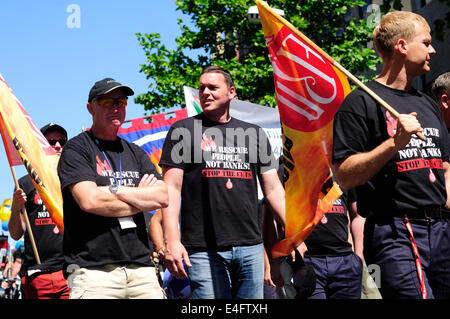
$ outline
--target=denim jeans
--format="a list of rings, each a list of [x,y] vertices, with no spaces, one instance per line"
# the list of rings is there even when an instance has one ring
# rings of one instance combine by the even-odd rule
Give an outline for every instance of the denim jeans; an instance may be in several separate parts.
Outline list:
[[[264,261],[263,248],[262,244],[249,246],[238,246],[225,250],[201,250],[189,251],[189,258],[193,267],[188,268],[188,274],[191,286],[192,299],[262,299],[264,287]]]

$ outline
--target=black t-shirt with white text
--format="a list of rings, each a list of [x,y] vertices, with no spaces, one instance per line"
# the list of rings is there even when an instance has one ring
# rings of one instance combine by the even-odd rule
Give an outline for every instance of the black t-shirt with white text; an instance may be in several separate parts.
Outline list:
[[[257,176],[272,168],[276,169],[278,164],[273,156],[270,145],[264,130],[258,126],[233,118],[228,123],[221,123],[210,121],[205,115],[202,114],[175,122],[170,129],[164,143],[160,164],[169,167],[181,168],[184,172],[181,194],[181,241],[188,248],[217,248],[244,245],[254,245],[262,242],[260,232],[260,218],[258,211]]]
[[[321,220],[318,223],[311,234],[306,238],[305,243],[308,249],[307,254],[310,256],[318,256],[322,257],[327,256],[342,256],[352,253],[352,246],[349,241],[349,231],[348,227],[349,221],[349,205],[356,201],[355,191],[352,189],[348,191],[343,190],[343,194],[337,199],[329,211],[325,213]]]
[[[413,135],[408,145],[397,152],[379,172],[365,184],[356,188],[358,201],[358,212],[365,216],[371,212],[381,213],[398,210],[416,209],[424,207],[439,207],[444,205],[446,201],[446,192],[443,166],[443,162],[449,160],[450,152],[450,141],[448,132],[443,121],[439,107],[431,98],[421,92],[414,89],[406,91],[389,88],[375,81],[371,81],[366,85],[401,114],[417,113],[417,118],[423,129],[423,133],[427,139],[426,143]],[[395,134],[397,120],[387,111],[376,103],[374,99],[359,88],[350,93],[341,105],[335,116],[334,125],[333,162],[343,159],[353,154],[370,151]]]
[[[128,142],[118,137],[115,141],[96,139],[91,132],[86,131],[69,140],[63,150],[58,167],[58,174],[60,179],[63,198],[65,231],[64,232],[64,252],[66,265],[75,264],[81,267],[88,267],[104,265],[109,263],[122,264],[134,263],[151,266],[148,234],[143,212],[135,214],[132,218],[137,227],[127,228],[122,229],[117,217],[106,217],[83,211],[78,205],[69,189],[70,185],[84,181],[90,181],[95,182],[97,186],[108,186],[116,182],[120,185],[137,187],[144,174],[153,174],[161,179],[146,153],[138,146]]]
[[[30,238],[30,234],[25,229],[24,238],[24,262],[21,271],[21,275],[28,271],[29,276],[34,272],[53,272],[61,270],[64,262],[63,249],[63,237],[47,210],[33,184],[29,174],[19,179],[19,187],[25,192],[27,199],[25,206],[34,240],[36,245],[38,255],[41,263],[37,265]]]

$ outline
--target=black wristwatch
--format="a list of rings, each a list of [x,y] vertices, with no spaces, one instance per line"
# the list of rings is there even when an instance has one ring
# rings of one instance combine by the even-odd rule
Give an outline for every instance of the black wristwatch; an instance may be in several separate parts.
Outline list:
[[[109,187],[109,189],[112,194],[116,194],[118,190],[119,186],[116,184],[111,184]]]

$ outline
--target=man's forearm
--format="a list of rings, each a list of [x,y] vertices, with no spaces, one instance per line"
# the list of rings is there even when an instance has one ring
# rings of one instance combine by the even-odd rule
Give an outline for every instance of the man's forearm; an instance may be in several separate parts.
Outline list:
[[[11,215],[8,224],[8,230],[10,235],[13,239],[17,241],[18,240],[23,236],[26,226],[24,221],[21,215],[21,208],[13,201],[11,208]]]
[[[285,227],[285,192],[284,188],[279,179],[276,170],[273,169],[260,175],[259,178],[261,184],[265,199],[271,208],[275,218]]]
[[[143,210],[141,210],[119,199],[115,195],[111,194],[109,197],[108,194],[104,195],[102,197],[95,200],[93,205],[89,208],[82,209],[88,212],[98,215],[106,217],[124,217],[131,216]]]
[[[162,181],[158,181],[155,185],[143,187],[132,187],[120,186],[116,195],[118,199],[119,199],[133,206],[142,211],[151,211],[165,207],[167,207],[168,203],[168,194],[166,185]]]
[[[358,216],[354,218],[351,222],[351,230],[354,246],[354,250],[357,255],[361,257],[362,260],[364,260],[363,253],[364,231],[365,218],[364,220],[364,218],[358,215]]]
[[[348,190],[354,187],[365,183],[378,173],[395,154],[398,150],[395,146],[394,140],[390,138],[371,151],[367,152],[354,154],[343,160],[334,163],[334,170],[337,182],[343,188]]]
[[[164,239],[166,246],[169,244],[174,243],[180,240],[180,235],[178,225],[179,221],[181,196],[181,192],[182,188],[184,171],[182,169],[170,167],[163,167],[163,177],[167,187],[168,194],[170,194],[168,201],[168,206],[161,209],[162,216]]]
[[[364,184],[379,172],[386,164],[398,151],[402,149],[410,142],[412,135],[422,131],[422,128],[417,120],[415,112],[408,114],[399,114],[397,121],[397,126],[395,135],[389,138],[369,152],[359,153],[353,155],[343,160],[334,162],[334,166],[336,178],[340,186],[345,189],[350,189],[356,186]]]
[[[95,183],[86,181],[84,182],[80,182],[70,186],[69,187],[77,203],[83,211],[94,214],[107,217],[124,217],[133,215],[140,211],[139,209],[125,202],[120,200],[114,195],[110,193],[108,187],[104,186],[99,188]]]
[[[285,224],[285,193],[284,189],[281,187],[273,190],[265,196],[266,200],[271,208],[277,221],[279,221],[283,226],[284,228]]]
[[[153,243],[155,247],[155,251],[157,252],[162,248],[164,248],[164,242],[162,226],[162,218],[161,214],[162,214],[161,210],[158,210],[152,217],[149,224],[150,236]]]
[[[175,242],[180,241],[180,234],[178,225],[179,223],[179,210],[180,208],[179,201],[177,206],[177,204],[171,200],[168,207],[161,209],[162,213],[163,232],[164,242],[166,246],[171,243]]]

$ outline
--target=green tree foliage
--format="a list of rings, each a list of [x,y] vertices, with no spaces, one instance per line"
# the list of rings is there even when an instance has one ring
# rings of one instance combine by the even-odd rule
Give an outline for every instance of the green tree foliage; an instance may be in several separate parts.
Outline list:
[[[247,17],[248,7],[256,5],[252,0],[176,0],[177,9],[189,17],[194,28],[190,28],[179,18],[178,24],[182,31],[182,35],[176,39],[177,46],[176,50],[170,50],[161,42],[160,35],[155,33],[136,35],[146,55],[147,61],[141,68],[150,82],[149,91],[136,97],[136,103],[143,104],[145,109],[154,114],[174,106],[184,106],[183,85],[197,87],[199,75],[203,67],[212,64],[222,66],[230,71],[234,79],[239,99],[274,107],[276,103],[274,91],[273,73],[261,24],[251,24]],[[305,0],[297,1],[273,0],[268,2],[271,7],[284,10],[284,17],[353,74],[365,81],[364,73],[375,69],[380,61],[373,50],[367,47],[371,39],[372,26],[364,19],[355,19],[350,13],[361,9],[367,4],[361,0]]]

